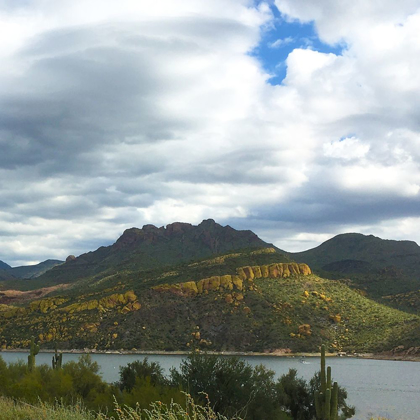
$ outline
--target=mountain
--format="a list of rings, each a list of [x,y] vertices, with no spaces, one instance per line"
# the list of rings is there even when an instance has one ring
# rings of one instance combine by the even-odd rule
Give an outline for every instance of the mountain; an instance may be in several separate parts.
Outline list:
[[[347,233],[338,235],[315,248],[302,252],[289,254],[295,258],[304,259],[316,267],[323,268],[329,264],[336,263],[340,261],[355,261],[356,272],[359,268],[357,262],[369,263],[364,268],[364,272],[368,269],[381,268],[388,266],[394,266],[405,271],[418,274],[420,269],[420,248],[414,241],[404,241],[386,240],[370,235],[368,236],[356,233]]]
[[[29,279],[38,277],[43,274],[47,271],[54,267],[63,263],[63,261],[49,259],[47,260],[35,265],[21,266],[10,268],[9,272],[15,277],[23,279]]]
[[[3,283],[3,289],[0,293],[0,347],[5,348],[27,348],[31,336],[35,335],[43,348],[53,348],[56,341],[63,350],[71,348],[165,350],[187,350],[193,348],[218,351],[251,351],[268,352],[283,349],[287,351],[316,351],[322,341],[333,351],[388,351],[400,346],[420,349],[420,316],[401,311],[370,299],[349,280],[341,281],[326,279],[313,274],[310,266],[299,256],[288,254],[263,241],[250,231],[241,231],[207,220],[196,226],[179,222],[160,228],[151,225],[126,230],[114,244],[77,257],[69,257],[66,262],[51,269],[37,278]],[[319,267],[344,261],[345,270],[355,270],[364,275],[383,269],[377,257],[365,261],[357,248],[364,240],[363,234],[351,255],[342,246],[328,244],[312,261]]]
[[[127,229],[123,234],[113,245],[80,255],[76,258],[72,256],[68,258],[65,264],[55,267],[38,278],[34,286],[39,287],[56,284],[73,282],[91,276],[99,276],[105,273],[109,275],[116,272],[127,270],[141,270],[159,269],[163,267],[209,257],[235,250],[248,249],[255,249],[273,246],[264,242],[251,231],[239,231],[228,226],[224,227],[209,218],[196,226],[186,223],[174,223],[159,228],[153,225],[146,225],[141,229],[135,228]]]
[[[386,240],[370,235],[365,235],[353,233],[338,235],[315,248],[300,253],[289,253],[290,258],[299,260],[308,264],[321,276],[334,279],[349,279],[353,286],[365,290],[372,298],[378,298],[420,290],[420,248],[414,241],[404,241]],[[399,307],[404,308],[403,300],[399,299]],[[396,301],[388,298],[389,302]]]
[[[0,270],[7,270],[11,268],[10,266],[2,261],[0,261]]]

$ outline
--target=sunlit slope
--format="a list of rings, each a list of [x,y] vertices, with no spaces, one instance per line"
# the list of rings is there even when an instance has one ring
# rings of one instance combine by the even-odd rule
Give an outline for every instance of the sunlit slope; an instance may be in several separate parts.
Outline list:
[[[108,277],[83,279],[76,283],[73,288],[60,290],[41,299],[3,307],[0,313],[0,338],[3,348],[26,347],[32,334],[39,338],[42,347],[53,347],[55,341],[63,348],[131,349],[154,350],[186,350],[196,347],[206,350],[257,351],[269,351],[288,348],[294,351],[316,351],[321,342],[327,343],[331,350],[359,351],[378,351],[391,349],[401,344],[419,345],[420,318],[373,302],[342,284],[314,276],[307,265],[290,262],[274,249],[265,249],[232,253],[201,261],[154,270],[137,272],[128,270]]]

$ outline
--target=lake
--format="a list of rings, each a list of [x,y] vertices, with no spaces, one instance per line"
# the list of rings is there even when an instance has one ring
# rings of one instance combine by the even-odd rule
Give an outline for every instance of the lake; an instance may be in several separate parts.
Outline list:
[[[350,358],[337,358],[327,358],[327,365],[331,366],[333,378],[348,391],[348,403],[357,407],[355,420],[365,420],[373,416],[381,416],[394,420],[420,420],[420,362],[387,361]],[[178,368],[184,356],[178,355],[147,355],[92,354],[92,359],[100,364],[103,377],[108,383],[118,380],[120,367],[136,360],[142,360],[146,357],[151,361],[159,362],[167,374],[172,366]],[[248,356],[243,358],[252,365],[262,364],[276,372],[277,377],[287,372],[291,368],[298,369],[298,375],[309,380],[320,367],[320,359],[315,357],[307,358],[305,363],[301,363],[298,358],[275,357],[265,356]],[[22,358],[26,363],[28,353],[20,352],[2,352],[1,355],[6,362],[12,362]],[[39,353],[36,358],[37,364],[46,363],[51,366],[52,353]],[[80,355],[66,352],[63,356],[63,362],[78,359]]]

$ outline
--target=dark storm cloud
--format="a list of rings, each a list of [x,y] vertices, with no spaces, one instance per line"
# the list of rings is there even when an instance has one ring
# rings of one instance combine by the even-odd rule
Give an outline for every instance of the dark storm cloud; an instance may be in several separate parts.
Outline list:
[[[99,28],[81,31],[71,30],[48,33],[21,54],[22,61],[30,57],[32,63],[23,76],[13,81],[13,89],[6,89],[0,99],[0,106],[3,111],[0,117],[1,136],[0,142],[5,152],[0,155],[0,165],[5,168],[12,168],[21,165],[43,165],[44,175],[64,172],[71,173],[76,171],[86,174],[94,170],[97,163],[101,161],[101,152],[105,145],[123,142],[144,143],[170,139],[173,135],[173,129],[179,128],[180,123],[161,116],[154,100],[165,87],[164,81],[156,77],[156,63],[150,55],[135,54],[121,45],[109,46],[89,46],[101,39],[109,40],[110,33],[114,34],[114,28]],[[86,160],[88,151],[90,155],[91,162]]]

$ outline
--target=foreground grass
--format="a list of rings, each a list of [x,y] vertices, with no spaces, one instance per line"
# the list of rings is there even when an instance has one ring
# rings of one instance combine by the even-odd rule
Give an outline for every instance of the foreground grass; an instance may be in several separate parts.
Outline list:
[[[159,402],[153,403],[149,409],[122,407],[116,405],[115,409],[116,415],[111,417],[105,414],[91,412],[78,405],[69,407],[64,407],[59,404],[52,405],[41,403],[35,406],[21,402],[16,402],[11,399],[0,397],[0,411],[2,420],[230,420],[225,417],[215,413],[209,406],[204,407],[196,405],[191,398],[187,396],[187,409],[177,404],[172,404],[168,406]]]
[[[98,420],[102,418],[89,412],[79,406],[69,407],[62,407],[58,405],[51,406],[51,405],[41,403],[36,406],[31,405],[21,402],[15,402],[11,399],[0,397],[0,411],[2,420]]]

